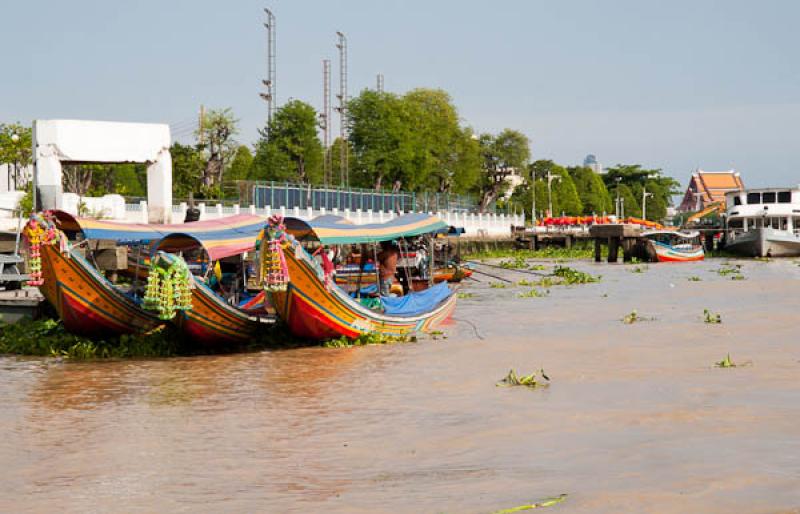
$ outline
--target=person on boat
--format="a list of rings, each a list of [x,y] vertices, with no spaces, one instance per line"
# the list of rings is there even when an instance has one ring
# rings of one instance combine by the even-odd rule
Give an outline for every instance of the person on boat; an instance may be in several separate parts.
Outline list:
[[[392,285],[395,279],[398,261],[400,257],[400,251],[394,243],[390,241],[385,241],[381,243],[381,250],[377,257],[378,259],[380,282],[380,292],[381,296],[390,296]]]

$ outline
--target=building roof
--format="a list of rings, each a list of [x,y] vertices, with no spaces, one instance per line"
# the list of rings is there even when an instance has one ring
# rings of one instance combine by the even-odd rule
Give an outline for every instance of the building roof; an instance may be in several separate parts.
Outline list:
[[[740,191],[744,189],[744,185],[742,181],[739,173],[734,170],[720,171],[706,171],[699,169],[691,175],[692,176],[681,206],[684,211],[693,209],[697,204],[697,199],[694,193],[697,193],[703,206],[716,202],[725,202],[725,194],[732,191]]]

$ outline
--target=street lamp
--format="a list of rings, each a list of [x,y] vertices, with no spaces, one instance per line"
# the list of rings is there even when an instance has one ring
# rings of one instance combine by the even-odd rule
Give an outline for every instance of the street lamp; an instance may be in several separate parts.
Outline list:
[[[648,197],[652,197],[654,193],[648,192],[647,193],[646,188],[643,188],[642,203],[642,219],[646,220],[646,201]]]
[[[619,188],[622,177],[619,176],[614,179],[616,183],[616,192],[615,211],[617,218],[621,218],[621,206]]]
[[[553,214],[552,203],[552,197],[551,184],[553,180],[561,181],[561,175],[553,175],[549,169],[547,175],[548,191],[548,206],[549,214],[552,218]]]
[[[13,176],[10,172],[8,179],[8,189],[12,191],[12,179],[13,181],[13,190],[17,190],[17,183],[19,171],[19,159],[18,161],[19,149],[16,147],[20,140],[20,136],[16,133],[12,133],[10,137],[11,141],[14,145],[15,149],[14,154],[14,161]]]

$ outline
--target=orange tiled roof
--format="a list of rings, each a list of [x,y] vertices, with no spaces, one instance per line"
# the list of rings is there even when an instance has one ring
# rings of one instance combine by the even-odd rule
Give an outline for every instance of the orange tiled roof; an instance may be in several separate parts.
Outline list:
[[[698,204],[692,192],[698,192],[702,201],[702,205],[707,205],[714,202],[725,202],[725,194],[730,191],[739,191],[744,189],[744,185],[738,173],[732,170],[728,171],[712,172],[698,170],[693,175],[681,206],[682,210],[691,210]]]

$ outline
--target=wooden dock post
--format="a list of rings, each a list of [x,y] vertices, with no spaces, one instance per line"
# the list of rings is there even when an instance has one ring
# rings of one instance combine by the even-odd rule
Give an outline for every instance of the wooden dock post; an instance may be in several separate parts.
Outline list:
[[[595,262],[601,262],[602,258],[602,246],[601,239],[599,238],[595,238],[594,241],[594,258]]]
[[[595,262],[601,262],[601,250],[602,244],[607,244],[609,248],[608,253],[608,263],[614,263],[618,261],[620,248],[622,249],[624,262],[628,262],[632,259],[634,247],[641,236],[641,229],[638,225],[624,224],[610,224],[606,225],[594,225],[590,227],[589,234],[595,241]]]

